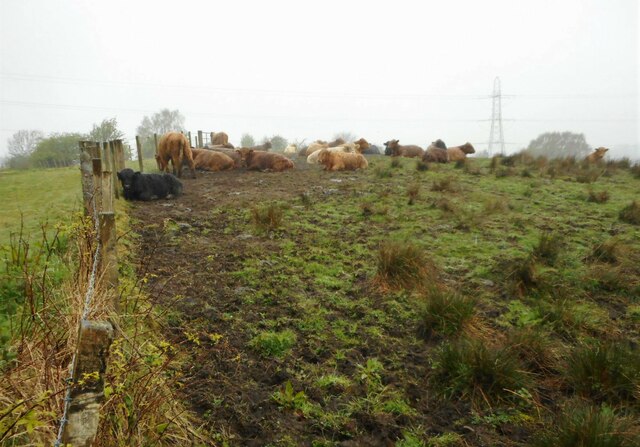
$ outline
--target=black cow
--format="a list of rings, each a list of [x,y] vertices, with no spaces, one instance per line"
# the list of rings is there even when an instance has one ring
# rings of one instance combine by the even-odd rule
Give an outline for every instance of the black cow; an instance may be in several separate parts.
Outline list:
[[[146,201],[178,196],[182,193],[182,184],[176,177],[169,173],[157,174],[144,174],[127,168],[119,172],[118,175],[123,187],[125,200],[139,200]]]

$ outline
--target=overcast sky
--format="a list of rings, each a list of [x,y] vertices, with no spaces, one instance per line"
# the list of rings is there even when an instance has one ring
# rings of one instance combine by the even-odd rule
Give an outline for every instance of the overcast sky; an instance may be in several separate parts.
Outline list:
[[[19,129],[36,129],[49,132],[88,132],[93,124],[114,116],[130,142],[143,117],[164,108],[177,109],[185,116],[187,130],[226,131],[235,144],[245,132],[258,138],[279,134],[289,139],[329,139],[336,133],[345,130],[379,144],[391,138],[423,146],[440,137],[450,146],[470,141],[480,150],[485,149],[489,139],[493,83],[498,75],[502,81],[504,132],[508,152],[520,149],[542,132],[567,130],[585,134],[590,145],[611,147],[613,155],[639,156],[639,18],[638,0],[406,1],[224,1],[140,1],[0,0],[0,157],[6,155],[7,139]]]

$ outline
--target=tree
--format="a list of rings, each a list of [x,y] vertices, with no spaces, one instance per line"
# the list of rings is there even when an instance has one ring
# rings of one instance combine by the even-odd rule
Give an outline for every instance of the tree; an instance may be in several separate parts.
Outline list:
[[[31,162],[30,158],[38,143],[44,138],[44,134],[38,130],[20,130],[13,135],[7,142],[9,157],[5,162],[5,165],[13,169],[27,169],[31,166]]]
[[[125,134],[117,128],[117,120],[115,117],[110,119],[105,119],[99,124],[94,124],[88,136],[89,141],[103,142],[110,141],[118,139],[123,139]]]
[[[255,140],[250,134],[246,133],[242,135],[241,140],[241,147],[250,147],[255,146]]]
[[[278,151],[282,152],[287,146],[288,145],[288,141],[283,137],[279,135],[275,135],[269,139],[268,137],[264,137],[262,143],[271,142],[273,152],[274,151]]]
[[[143,157],[152,157],[155,153],[155,143],[153,139],[154,134],[162,135],[171,131],[183,131],[185,118],[177,109],[172,111],[168,109],[162,109],[161,111],[154,114],[150,117],[145,116],[137,130],[137,134],[141,139],[143,147]]]
[[[69,166],[78,162],[79,158],[79,150],[78,141],[87,139],[87,135],[76,133],[55,133],[39,142],[30,157],[32,165],[38,167],[52,167]]]
[[[352,142],[356,140],[356,136],[352,133],[347,131],[343,131],[336,133],[334,136],[334,140],[341,138],[347,142]]]
[[[554,158],[561,157],[579,157],[587,155],[592,149],[587,143],[584,134],[578,134],[566,131],[564,132],[551,132],[543,133],[534,140],[532,140],[526,150],[532,155],[537,156],[541,155]]]

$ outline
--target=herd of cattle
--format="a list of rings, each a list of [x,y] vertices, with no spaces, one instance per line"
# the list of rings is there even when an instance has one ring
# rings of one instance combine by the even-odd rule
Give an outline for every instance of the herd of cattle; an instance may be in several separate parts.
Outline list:
[[[244,167],[248,170],[254,170],[280,172],[294,168],[294,162],[284,155],[295,155],[306,158],[306,163],[322,165],[324,170],[332,171],[366,169],[369,163],[363,154],[380,154],[378,148],[371,145],[363,138],[351,143],[339,138],[332,142],[318,140],[299,150],[295,145],[286,146],[283,154],[269,152],[272,143],[267,142],[259,146],[235,148],[228,140],[228,135],[223,132],[213,134],[211,141],[205,148],[192,148],[187,137],[180,132],[170,132],[160,137],[156,158],[158,169],[164,174],[143,174],[127,168],[119,172],[118,177],[122,183],[125,200],[148,200],[178,196],[182,191],[182,184],[174,175],[181,177],[183,165],[187,164],[194,179],[197,169],[209,171],[226,171]],[[418,158],[426,162],[444,163],[464,160],[467,155],[475,153],[474,147],[468,142],[463,145],[449,148],[439,139],[430,144],[425,150],[415,145],[400,145],[398,139],[385,142],[385,156]],[[608,149],[601,147],[587,157],[587,161],[596,162],[603,158]],[[169,174],[169,163],[172,164],[173,175]]]

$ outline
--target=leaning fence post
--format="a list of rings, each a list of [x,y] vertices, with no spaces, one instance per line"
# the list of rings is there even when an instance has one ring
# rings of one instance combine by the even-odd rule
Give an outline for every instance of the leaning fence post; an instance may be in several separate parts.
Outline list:
[[[139,135],[135,137],[136,141],[136,146],[139,169],[140,172],[143,172],[143,167],[142,150],[142,146]]]
[[[98,429],[100,408],[104,398],[104,377],[109,349],[114,337],[113,328],[109,322],[81,320],[73,374],[73,386],[70,395],[71,399],[67,415],[67,422],[64,428],[62,439],[64,445],[68,444],[77,447],[91,446],[94,441]]]

